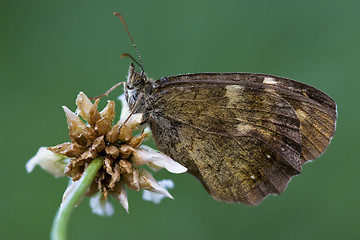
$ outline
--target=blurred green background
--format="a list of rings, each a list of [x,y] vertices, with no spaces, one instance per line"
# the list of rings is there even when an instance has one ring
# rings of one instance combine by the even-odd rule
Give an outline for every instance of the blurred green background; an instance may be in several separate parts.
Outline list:
[[[171,192],[176,200],[166,199],[159,205],[143,201],[139,192],[129,192],[130,215],[114,200],[115,215],[107,219],[91,213],[87,199],[74,211],[69,228],[69,239],[185,239],[360,239],[359,136],[359,111],[360,1],[305,0],[301,1],[278,0],[228,1],[202,0],[180,1],[139,0],[93,1],[86,0],[62,1],[50,1],[0,0],[0,18],[1,140],[2,161],[0,179],[2,184],[0,203],[0,239],[48,239],[51,225],[67,183],[65,178],[57,179],[37,167],[31,175],[26,173],[25,164],[41,146],[55,145],[68,140],[66,120],[61,106],[65,105],[74,110],[77,92],[83,91],[90,96],[98,95],[117,82],[125,80],[130,60],[118,57],[124,52],[135,54],[122,23],[111,14],[116,10],[122,13],[142,55],[145,70],[152,78],[194,72],[258,72],[288,77],[314,86],[329,94],[338,104],[339,117],[335,136],[327,152],[315,162],[304,165],[302,174],[291,181],[286,191],[278,196],[270,196],[257,207],[217,202],[209,196],[198,181],[188,174],[172,175],[164,170],[154,175],[156,179],[171,178],[176,183]],[[123,91],[118,89],[107,98],[114,99]]]

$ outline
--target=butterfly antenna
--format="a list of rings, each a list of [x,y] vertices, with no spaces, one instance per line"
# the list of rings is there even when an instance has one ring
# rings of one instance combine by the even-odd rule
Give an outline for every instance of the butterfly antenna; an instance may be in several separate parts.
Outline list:
[[[131,55],[125,53],[124,56],[126,56],[130,57],[133,61],[139,65],[142,71],[143,74],[144,72],[143,65],[141,57],[138,50],[132,37],[128,29],[124,19],[120,13],[116,12],[114,12],[114,15],[118,17],[122,22],[128,35],[139,58],[140,64],[136,61],[134,59]]]
[[[140,67],[142,70],[142,66],[128,53],[124,53],[120,55],[121,58],[128,57],[132,59],[139,67],[140,65]]]

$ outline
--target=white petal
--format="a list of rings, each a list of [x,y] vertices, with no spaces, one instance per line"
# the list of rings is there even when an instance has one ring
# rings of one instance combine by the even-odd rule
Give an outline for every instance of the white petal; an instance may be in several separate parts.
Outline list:
[[[96,194],[95,196],[90,199],[90,206],[92,210],[93,213],[102,216],[110,216],[114,214],[114,209],[111,203],[106,199],[104,199],[102,198],[102,194]]]
[[[134,129],[138,127],[142,121],[142,113],[132,114],[128,120],[128,118],[131,113],[129,106],[126,100],[125,94],[123,94],[118,97],[122,104],[122,106],[120,118],[120,122],[123,123],[127,120],[128,121],[124,124],[130,127],[132,129]]]
[[[148,172],[144,169],[139,169],[140,177],[140,187],[143,189],[153,192],[161,194],[169,198],[173,199],[173,198],[169,192],[158,183],[157,182],[149,172]]]
[[[125,183],[124,181],[120,181],[119,183],[118,181],[115,187],[115,191],[109,193],[118,200],[128,213],[129,213],[129,206],[127,196],[127,192],[125,187]]]
[[[29,173],[33,170],[36,165],[40,165],[44,170],[52,174],[56,177],[64,176],[64,170],[67,164],[68,164],[68,160],[67,157],[60,155],[55,154],[47,149],[46,147],[40,147],[36,155],[29,160],[26,165],[27,172],[29,172]]]
[[[142,113],[138,113],[136,114],[132,114],[131,116],[125,124],[125,125],[130,127],[131,129],[135,129],[139,127],[140,123],[142,122],[142,118],[143,114]]]
[[[143,132],[144,133],[146,134],[146,139],[145,137],[144,141],[152,140],[152,132],[149,126],[146,126]]]
[[[126,100],[125,94],[123,94],[118,97],[118,98],[121,102],[122,106],[120,118],[121,123],[122,121],[123,123],[131,112],[129,108],[129,106]]]
[[[135,167],[138,167],[142,165],[147,164],[152,168],[156,169],[165,168],[170,172],[175,173],[182,173],[187,171],[187,168],[176,162],[166,155],[162,153],[158,152],[154,150],[149,147],[144,148],[144,146],[143,145],[143,149],[136,149],[133,153],[132,160]]]
[[[127,192],[125,188],[125,183],[124,185],[124,189],[118,196],[118,198],[122,206],[123,206],[127,213],[129,213],[129,207],[127,195]]]
[[[147,164],[150,169],[155,172],[159,171],[160,170],[164,168],[162,167],[160,167],[155,165],[151,163],[149,163]]]
[[[157,204],[159,204],[164,197],[165,199],[165,196],[164,195],[153,192],[152,192],[145,190],[143,192],[143,199],[147,201],[151,201]],[[161,186],[166,189],[173,188],[174,186],[174,184],[172,180],[166,179],[158,182],[160,186]]]

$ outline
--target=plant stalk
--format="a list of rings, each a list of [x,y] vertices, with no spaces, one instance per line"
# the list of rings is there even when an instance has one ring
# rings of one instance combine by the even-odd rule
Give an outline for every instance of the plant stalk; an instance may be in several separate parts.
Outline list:
[[[59,208],[54,220],[51,233],[51,240],[66,240],[66,236],[67,228],[71,213],[83,196],[94,180],[96,176],[97,172],[98,172],[102,165],[102,159],[96,158],[90,163],[83,173],[82,177],[77,181],[75,186],[73,189],[62,203]]]

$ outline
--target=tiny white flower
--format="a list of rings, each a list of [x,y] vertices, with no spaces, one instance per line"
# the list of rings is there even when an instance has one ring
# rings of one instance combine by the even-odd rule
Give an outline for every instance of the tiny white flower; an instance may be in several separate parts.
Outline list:
[[[47,149],[46,147],[40,147],[38,151],[34,157],[33,157],[27,162],[26,167],[28,173],[32,172],[35,166],[38,165],[42,168],[56,177],[64,176],[64,170],[67,164],[68,164],[68,160],[67,157],[61,155],[55,154]]]
[[[112,205],[107,199],[103,199],[102,196],[102,194],[96,194],[95,196],[91,197],[90,202],[90,206],[92,210],[93,213],[102,216],[110,216],[114,214],[114,209]]]
[[[165,196],[161,194],[153,192],[146,190],[144,190],[143,193],[143,199],[147,201],[151,201],[157,204],[159,204],[164,197],[165,199]],[[159,180],[158,184],[165,189],[172,189],[174,186],[174,184],[172,180],[168,179],[165,179],[160,181]]]

